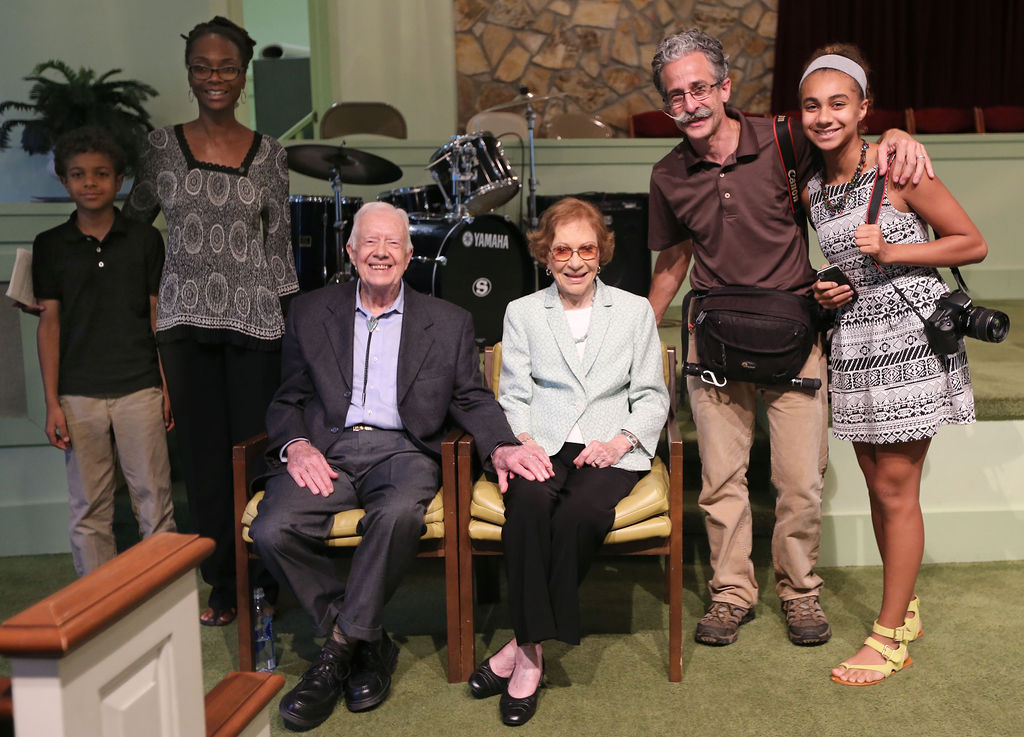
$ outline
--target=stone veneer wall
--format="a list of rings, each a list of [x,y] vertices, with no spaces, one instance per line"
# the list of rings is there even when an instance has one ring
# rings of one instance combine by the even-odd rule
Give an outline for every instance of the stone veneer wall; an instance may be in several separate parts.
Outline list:
[[[650,63],[658,42],[668,34],[696,27],[720,39],[729,57],[733,84],[732,104],[748,112],[769,113],[777,20],[777,0],[722,0],[713,3],[694,0],[454,0],[459,126],[463,125],[476,112],[513,99],[524,85],[537,95],[566,93],[569,97],[548,102],[539,109],[540,117],[564,111],[594,114],[616,129],[617,135],[626,135],[630,115],[659,107],[661,102],[650,79]]]

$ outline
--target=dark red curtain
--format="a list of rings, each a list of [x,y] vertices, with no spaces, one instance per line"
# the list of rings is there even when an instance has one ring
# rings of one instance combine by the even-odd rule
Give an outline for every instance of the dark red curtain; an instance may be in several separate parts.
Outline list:
[[[780,0],[772,101],[772,111],[783,112],[798,108],[796,87],[809,56],[817,47],[836,42],[853,42],[861,48],[872,70],[870,79],[877,109],[942,106],[1024,105],[1024,3],[1016,0],[861,0],[854,2],[811,0]]]

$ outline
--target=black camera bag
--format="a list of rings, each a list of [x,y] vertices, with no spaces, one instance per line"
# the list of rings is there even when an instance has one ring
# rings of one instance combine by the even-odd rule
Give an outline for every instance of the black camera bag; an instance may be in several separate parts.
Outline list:
[[[686,301],[693,295],[697,298],[694,325],[699,364],[726,379],[770,385],[783,384],[796,377],[804,365],[817,337],[817,327],[811,299],[785,291],[756,287],[726,286],[712,289],[704,293],[691,292]]]

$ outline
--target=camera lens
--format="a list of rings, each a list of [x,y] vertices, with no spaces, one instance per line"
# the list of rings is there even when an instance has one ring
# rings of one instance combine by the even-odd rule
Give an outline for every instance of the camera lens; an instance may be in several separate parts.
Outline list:
[[[967,336],[983,341],[996,343],[1001,342],[1007,337],[1009,326],[1009,318],[1006,313],[993,309],[981,307],[975,307],[970,310],[965,332]]]

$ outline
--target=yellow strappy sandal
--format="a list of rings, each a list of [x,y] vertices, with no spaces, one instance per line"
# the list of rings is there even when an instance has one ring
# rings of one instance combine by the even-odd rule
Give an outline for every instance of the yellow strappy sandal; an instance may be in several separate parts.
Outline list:
[[[920,610],[920,599],[916,595],[909,603],[906,610],[915,616],[905,619],[903,627],[903,636],[900,641],[908,643],[918,639],[924,634],[921,623]]]
[[[880,642],[870,635],[863,643],[880,654],[887,660],[883,665],[859,664],[852,664],[846,661],[842,662],[839,667],[843,667],[848,670],[865,670],[878,672],[883,674],[882,678],[874,681],[864,682],[853,682],[831,675],[831,680],[842,685],[851,686],[868,686],[880,683],[894,673],[912,665],[913,659],[908,655],[907,640],[901,640],[899,646],[895,648]],[[892,629],[881,626],[876,620],[873,625],[872,633],[898,640],[903,628]]]

